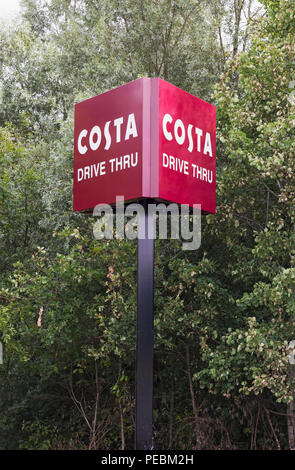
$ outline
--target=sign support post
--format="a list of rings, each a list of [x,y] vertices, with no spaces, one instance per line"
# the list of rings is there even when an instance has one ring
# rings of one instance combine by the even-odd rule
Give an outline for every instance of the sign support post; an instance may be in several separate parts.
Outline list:
[[[155,221],[153,214],[148,214],[148,200],[145,200],[142,205],[144,212],[138,214],[138,275],[137,298],[137,324],[136,328],[137,332],[136,357],[136,415],[135,450],[151,450],[153,447],[152,424],[153,406],[152,407],[153,384],[153,342],[154,337],[153,326],[153,294],[154,272],[154,237],[149,239],[149,234],[153,234]]]
[[[144,77],[75,104],[73,209],[78,212],[85,211],[89,212],[100,205],[116,205],[119,194],[126,204],[136,201],[141,203],[141,209],[138,213],[138,265],[136,347],[136,413],[135,450],[151,450],[153,446],[153,399],[153,345],[154,341],[153,320],[153,303],[155,214],[148,211],[149,204],[158,201],[162,204],[173,203],[193,207],[198,203],[203,213],[216,213],[216,107],[159,78],[144,78]]]

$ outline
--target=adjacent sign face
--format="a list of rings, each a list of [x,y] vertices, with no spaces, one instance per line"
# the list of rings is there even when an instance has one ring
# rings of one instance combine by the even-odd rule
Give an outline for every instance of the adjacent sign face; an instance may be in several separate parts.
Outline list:
[[[216,164],[216,108],[200,99],[160,79],[159,84],[159,198],[192,206],[195,203],[200,203],[203,210],[215,213]]]
[[[74,163],[74,211],[89,210],[101,203],[115,204],[117,196],[124,196],[125,201],[135,200],[147,197],[165,201],[191,205],[200,204],[203,211],[215,213],[216,161],[216,146],[215,142],[216,112],[215,107],[184,91],[160,79],[143,78],[77,104],[75,108]]]

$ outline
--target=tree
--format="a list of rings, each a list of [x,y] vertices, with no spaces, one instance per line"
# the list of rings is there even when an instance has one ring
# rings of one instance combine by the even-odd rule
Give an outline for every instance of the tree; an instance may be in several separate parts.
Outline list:
[[[44,157],[37,151],[32,155],[29,148],[25,149],[17,140],[11,128],[0,128],[0,248],[1,252],[0,269],[1,275],[11,271],[13,268],[13,263],[17,262],[20,258],[31,256],[39,244],[44,242],[44,231],[35,229],[43,216],[42,189],[44,182],[44,177],[42,171]]]
[[[211,383],[210,389],[220,390],[227,396],[239,394],[266,396],[266,391],[271,392],[278,402],[287,403],[290,449],[294,446],[293,414],[294,381],[289,373],[288,344],[293,339],[294,317],[294,256],[294,105],[290,100],[289,86],[294,76],[292,57],[294,47],[293,2],[287,1],[264,2],[268,13],[259,23],[249,53],[241,55],[233,68],[238,78],[233,84],[231,70],[222,80],[216,96],[219,110],[220,178],[218,187],[219,199],[222,203],[222,210],[217,217],[213,230],[221,240],[221,232],[230,257],[227,274],[236,288],[237,312],[227,333],[222,335],[217,342],[209,344],[209,338],[205,339],[204,357],[208,362],[208,367],[198,375]],[[268,407],[263,404],[262,408],[273,434],[275,444],[279,449],[281,445],[272,424]],[[256,445],[255,428],[253,436]],[[259,407],[258,422],[261,417]]]

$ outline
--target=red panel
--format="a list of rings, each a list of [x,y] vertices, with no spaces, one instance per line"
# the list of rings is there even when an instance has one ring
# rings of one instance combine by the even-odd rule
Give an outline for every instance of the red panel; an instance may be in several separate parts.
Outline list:
[[[204,101],[162,80],[159,80],[159,198],[188,205],[201,204],[202,210],[215,213],[216,171],[216,108]]]
[[[79,103],[75,105],[74,161],[74,211],[89,209],[100,203],[115,203],[117,195],[124,196],[125,200],[135,199],[142,196],[142,138],[143,116],[143,80],[140,79]],[[99,146],[98,134],[101,133],[101,141]],[[82,155],[79,150],[79,139]]]

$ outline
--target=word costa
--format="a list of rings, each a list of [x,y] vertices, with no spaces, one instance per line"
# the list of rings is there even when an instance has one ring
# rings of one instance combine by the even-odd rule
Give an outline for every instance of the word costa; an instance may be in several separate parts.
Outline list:
[[[167,140],[172,141],[174,136],[176,141],[179,145],[183,145],[188,136],[188,151],[192,152],[195,147],[195,140],[196,142],[197,151],[201,152],[205,155],[209,154],[210,157],[213,157],[212,149],[211,136],[209,132],[206,132],[204,136],[203,130],[191,124],[188,125],[186,129],[184,124],[181,119],[177,119],[173,124],[173,119],[170,114],[166,113],[163,118],[162,126],[164,135]],[[193,135],[197,136],[194,141]]]
[[[110,131],[111,124],[115,128],[116,142],[117,143],[121,142],[122,138],[122,134],[124,134],[124,140],[127,141],[131,137],[137,137],[138,135],[135,117],[134,113],[128,114],[127,123],[124,127],[124,117],[122,116],[111,121],[107,121],[104,126],[103,133],[105,141],[104,149],[107,150],[110,148],[112,141],[112,137]],[[83,129],[79,134],[77,143],[79,154],[84,155],[88,150],[88,144],[92,151],[96,151],[100,147],[102,139],[102,133],[101,129],[99,125],[93,126],[88,135],[88,129]]]

